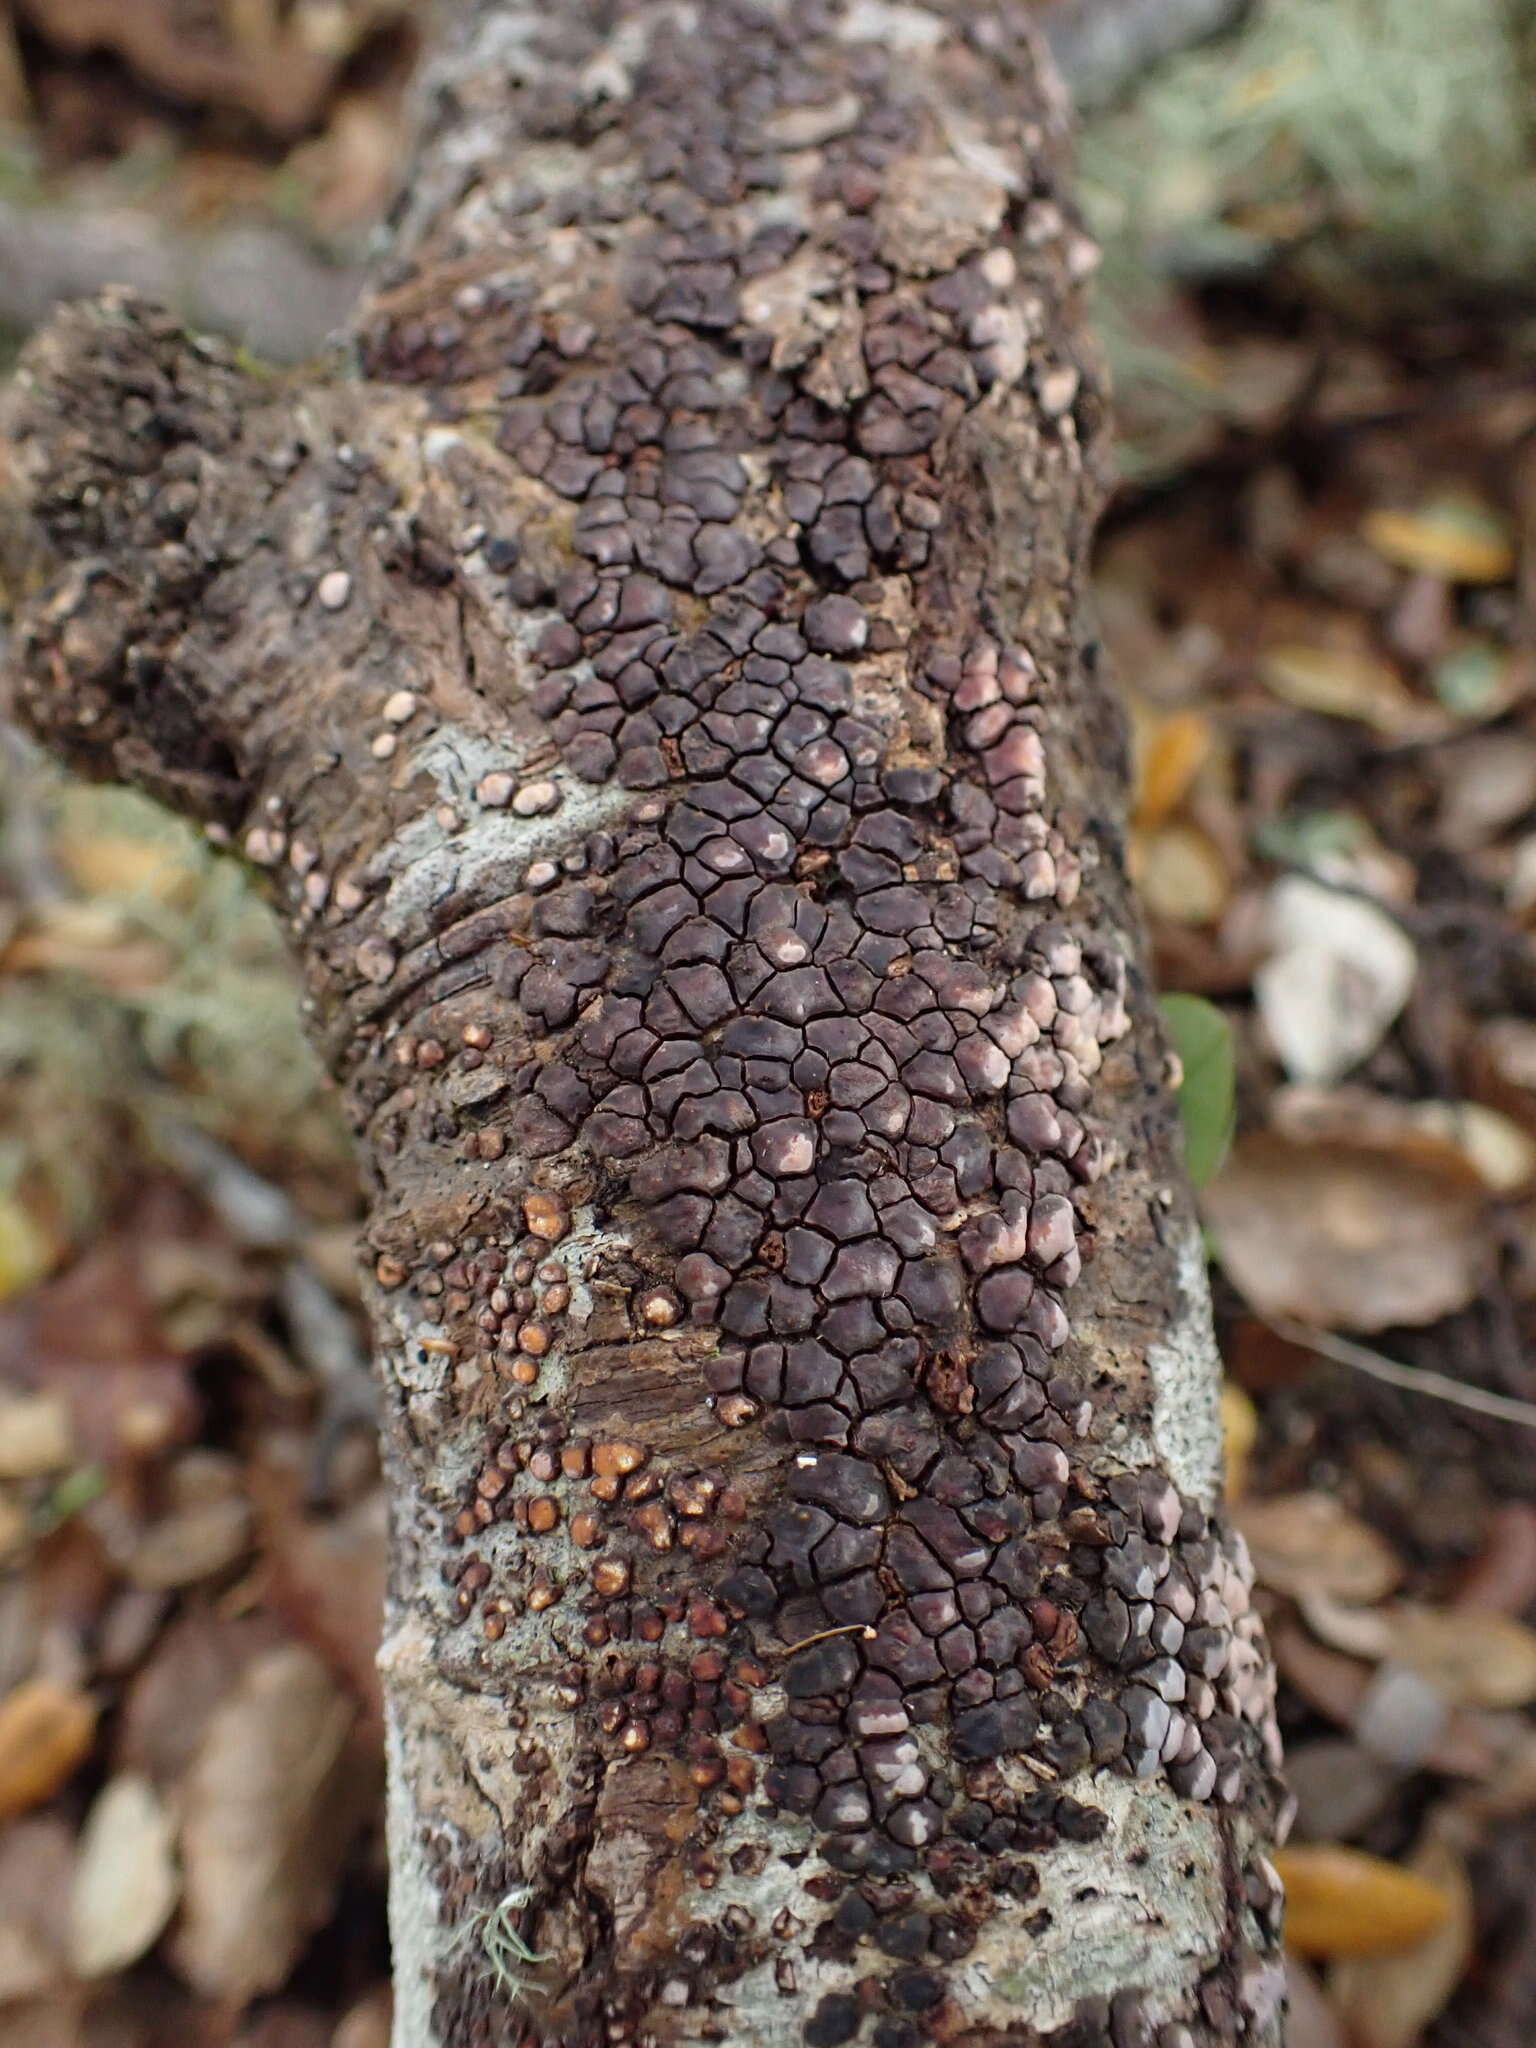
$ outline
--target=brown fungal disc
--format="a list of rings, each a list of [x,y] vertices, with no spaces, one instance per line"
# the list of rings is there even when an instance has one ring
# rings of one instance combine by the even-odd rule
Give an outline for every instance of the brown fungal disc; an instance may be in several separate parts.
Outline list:
[[[543,1191],[534,1191],[524,1197],[522,1207],[525,1225],[531,1235],[545,1243],[558,1243],[567,1233],[569,1226],[569,1211],[564,1201],[557,1195]]]
[[[606,1441],[594,1445],[591,1454],[591,1471],[601,1479],[620,1479],[638,1470],[644,1463],[647,1455],[643,1447],[631,1442],[619,1441]]]
[[[534,1612],[542,1612],[555,1605],[560,1600],[560,1589],[541,1571],[537,1571],[531,1583],[527,1596],[528,1607]]]
[[[654,1328],[671,1328],[681,1319],[682,1307],[676,1295],[669,1288],[660,1287],[649,1290],[640,1297],[638,1309],[641,1321]]]

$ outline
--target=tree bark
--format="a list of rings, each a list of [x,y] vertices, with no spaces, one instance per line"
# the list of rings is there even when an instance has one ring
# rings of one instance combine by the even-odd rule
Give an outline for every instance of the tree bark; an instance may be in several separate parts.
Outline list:
[[[854,0],[576,0],[534,11],[483,0],[460,11],[427,79],[421,149],[344,360],[319,384],[266,375],[122,294],[65,312],[30,348],[5,410],[13,692],[27,719],[80,768],[137,782],[200,818],[266,873],[291,928],[309,1017],[357,1129],[394,1529],[385,1647],[398,2048],[620,2043],[1278,2044],[1274,1690],[1241,1544],[1219,1515],[1218,1359],[1122,844],[1123,729],[1082,635],[1082,572],[1099,497],[1104,400],[1079,305],[1092,254],[1061,187],[1065,116],[1020,7]]]

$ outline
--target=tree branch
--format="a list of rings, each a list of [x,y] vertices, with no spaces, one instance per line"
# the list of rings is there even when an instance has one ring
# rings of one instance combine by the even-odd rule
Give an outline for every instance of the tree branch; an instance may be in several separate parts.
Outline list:
[[[228,831],[270,877],[292,927],[312,1021],[358,1130],[395,1528],[385,1649],[399,2048],[658,2041],[1185,2047],[1280,2040],[1272,1681],[1240,1543],[1218,1516],[1217,1356],[1119,835],[1124,737],[1079,639],[1104,406],[1079,307],[1091,255],[1060,184],[1064,121],[1018,6],[585,4],[465,7],[426,87],[422,148],[347,370],[312,390],[259,379],[123,299],[73,313],[32,348],[8,415],[12,587],[25,586],[14,686],[28,718],[86,769],[133,776]]]

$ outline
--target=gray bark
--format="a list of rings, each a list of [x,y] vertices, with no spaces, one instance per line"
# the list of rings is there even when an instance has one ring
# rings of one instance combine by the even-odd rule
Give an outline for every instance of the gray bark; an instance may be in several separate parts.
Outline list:
[[[1218,1513],[1217,1356],[1121,842],[1122,732],[1078,631],[1083,567],[1098,500],[1104,406],[1079,302],[1093,260],[1062,185],[1063,111],[1020,7],[587,0],[560,10],[466,6],[427,81],[421,150],[345,363],[315,384],[259,377],[124,296],[66,314],[32,347],[5,412],[15,696],[28,719],[83,768],[135,779],[204,819],[268,875],[291,926],[310,1019],[357,1128],[395,1530],[385,1645],[398,2048],[706,2041],[1180,2048],[1280,2041],[1273,1683],[1241,1545]]]

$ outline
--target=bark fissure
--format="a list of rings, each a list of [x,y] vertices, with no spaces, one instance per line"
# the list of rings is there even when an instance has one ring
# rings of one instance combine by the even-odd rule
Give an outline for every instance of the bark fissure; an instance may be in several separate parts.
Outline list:
[[[399,2048],[691,2041],[1199,2048],[1279,2041],[1272,1683],[1241,1545],[1217,1513],[1216,1354],[1120,843],[1123,731],[1078,642],[1103,406],[1078,321],[1089,252],[1060,187],[1063,117],[1019,8],[880,6],[870,0],[571,5],[555,16],[481,2],[464,8],[426,88],[422,151],[345,374],[307,391],[260,379],[123,297],[70,313],[34,345],[7,407],[18,698],[34,723],[83,766],[139,779],[206,819],[267,873],[292,926],[310,1019],[358,1129],[395,1531],[385,1649]]]

